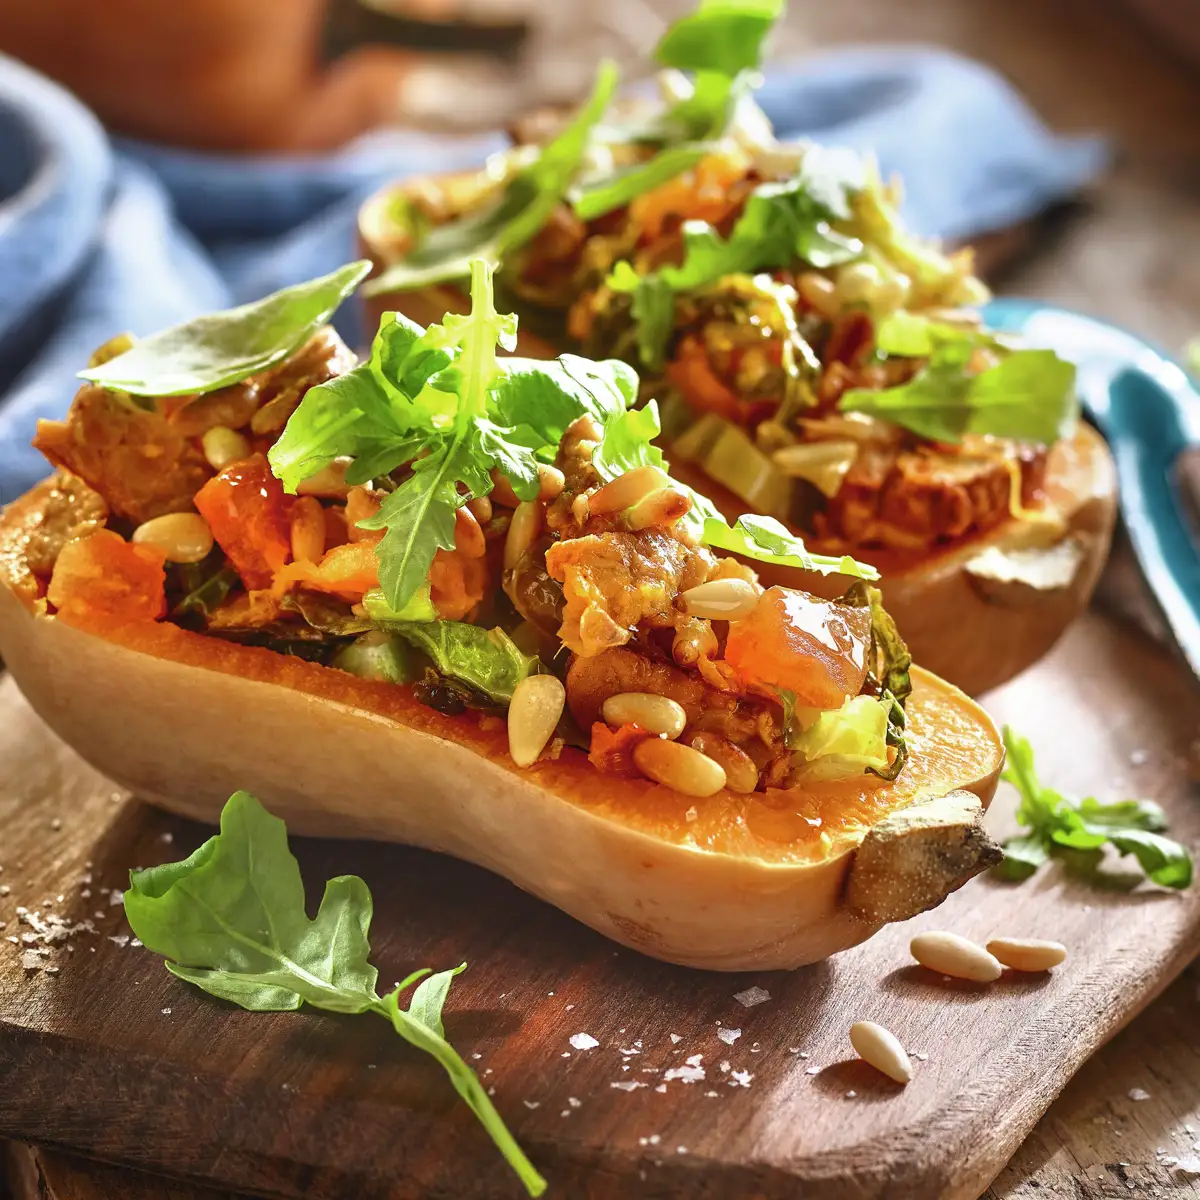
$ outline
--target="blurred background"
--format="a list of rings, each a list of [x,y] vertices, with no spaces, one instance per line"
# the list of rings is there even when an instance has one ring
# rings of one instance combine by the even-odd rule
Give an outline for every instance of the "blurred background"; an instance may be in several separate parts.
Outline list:
[[[153,1],[3,0],[0,4],[0,49],[65,83],[114,131],[184,146],[232,151],[327,151],[378,124],[440,129],[447,138],[498,125],[537,105],[568,102],[586,90],[596,60],[607,53],[624,64],[627,79],[648,72],[647,54],[667,20],[691,7],[690,0],[197,0],[185,7]],[[1014,83],[1052,130],[1107,134],[1116,152],[1112,169],[1075,203],[986,242],[982,261],[994,283],[1107,317],[1177,352],[1200,327],[1200,202],[1200,0],[793,0],[771,52],[776,60],[814,54],[847,43],[921,43],[947,47],[990,65]],[[937,137],[937,131],[913,128],[909,137]]]

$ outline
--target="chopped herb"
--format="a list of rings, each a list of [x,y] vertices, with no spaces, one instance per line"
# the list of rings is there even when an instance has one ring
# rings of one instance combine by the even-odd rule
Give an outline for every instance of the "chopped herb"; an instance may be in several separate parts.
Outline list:
[[[441,1013],[450,985],[466,964],[432,975],[426,968],[412,973],[383,998],[376,993],[377,969],[369,963],[369,929],[373,908],[371,894],[361,878],[343,875],[328,882],[315,920],[308,919],[300,869],[289,849],[284,823],[267,812],[250,794],[238,791],[225,805],[219,832],[184,861],[132,872],[123,903],[131,928],[146,947],[167,959],[168,970],[212,995],[253,1011],[291,1011],[307,1005],[348,1015],[372,1012],[389,1021],[401,1038],[434,1057],[533,1197],[542,1194],[547,1186],[509,1132],[474,1073],[445,1038]],[[400,994],[416,983],[407,1008],[400,1008]]]

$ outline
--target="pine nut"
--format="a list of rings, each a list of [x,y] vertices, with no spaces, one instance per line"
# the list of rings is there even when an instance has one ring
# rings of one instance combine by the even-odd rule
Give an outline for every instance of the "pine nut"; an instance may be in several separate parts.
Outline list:
[[[759,590],[745,580],[734,578],[722,578],[709,581],[689,589],[680,595],[687,615],[715,620],[736,621],[749,615],[756,608],[759,598]]]
[[[913,957],[923,966],[941,974],[977,982],[990,982],[999,978],[1002,973],[1001,963],[981,946],[954,933],[938,931],[919,934],[911,938],[910,949]]]
[[[493,504],[489,496],[481,496],[468,501],[467,507],[472,513],[481,526],[486,525],[493,518]]]
[[[830,280],[814,272],[805,272],[797,278],[796,285],[799,292],[812,308],[819,314],[826,317],[836,316],[839,310],[835,284]]]
[[[538,499],[546,503],[553,501],[561,494],[565,486],[565,477],[562,471],[555,467],[545,464],[539,464],[538,468],[539,488]]]
[[[849,1037],[853,1048],[863,1060],[897,1083],[906,1084],[913,1078],[912,1065],[908,1055],[897,1038],[890,1031],[874,1022],[860,1020],[850,1028]]]
[[[689,796],[708,797],[721,790],[726,784],[725,772],[720,765],[695,749],[678,742],[652,738],[640,742],[634,749],[632,755],[635,764],[644,775],[656,782]]]
[[[168,561],[180,563],[195,563],[204,559],[212,551],[214,540],[210,527],[202,516],[197,513],[173,513],[160,516],[147,521],[135,529],[130,540],[134,543],[149,546],[160,551]]]
[[[659,527],[668,527],[679,521],[690,511],[692,504],[690,496],[672,487],[654,490],[627,510],[625,517],[625,525],[630,531]]]
[[[300,482],[296,489],[297,494],[330,498],[346,498],[351,487],[345,483],[345,474],[352,461],[348,458],[339,458],[308,478]]]
[[[485,557],[487,550],[486,541],[479,523],[468,507],[464,506],[455,511],[455,550],[471,560]]]
[[[844,266],[839,270],[836,288],[837,298],[842,306],[858,303],[871,305],[883,281],[882,273],[876,265],[865,262],[856,262]]]
[[[605,700],[602,706],[602,717],[607,724],[617,727],[628,724],[635,724],[651,733],[673,739],[679,737],[686,725],[687,717],[685,710],[674,700],[658,694],[629,692],[612,695]]]
[[[697,731],[687,736],[686,743],[720,765],[726,774],[726,785],[729,790],[741,794],[749,794],[755,791],[759,777],[758,768],[747,753],[720,735],[705,731]]]
[[[1061,943],[1048,940],[1008,938],[992,938],[987,944],[987,949],[999,962],[1012,969],[1025,972],[1043,972],[1063,963],[1067,956],[1067,948]]]
[[[201,440],[203,452],[208,463],[218,473],[231,463],[243,460],[250,455],[250,446],[248,440],[239,432],[226,426],[218,425],[204,431]]]
[[[492,470],[491,475],[493,487],[490,497],[493,502],[507,508],[515,509],[521,502],[514,492],[508,479],[499,470]]]
[[[314,563],[319,562],[324,555],[326,538],[326,529],[324,511],[319,500],[311,496],[304,496],[297,499],[292,509],[290,535],[293,561]]]
[[[503,565],[505,570],[514,570],[541,532],[544,510],[543,505],[538,501],[520,502],[513,513],[506,538]]]
[[[650,493],[666,486],[669,480],[662,471],[652,466],[643,466],[631,470],[607,483],[589,497],[589,508],[593,515],[619,512],[631,507]]]
[[[545,674],[527,676],[515,687],[508,713],[508,736],[510,755],[517,766],[524,767],[532,765],[540,755],[553,734],[563,713],[566,697],[565,686],[556,676]]]

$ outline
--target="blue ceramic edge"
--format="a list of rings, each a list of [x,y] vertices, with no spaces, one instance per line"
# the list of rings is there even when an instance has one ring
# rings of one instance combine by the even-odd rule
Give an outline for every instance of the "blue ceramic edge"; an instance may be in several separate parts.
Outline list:
[[[1109,442],[1116,466],[1120,508],[1139,564],[1178,646],[1196,674],[1200,678],[1200,539],[1189,523],[1174,473],[1181,452],[1200,445],[1200,396],[1183,367],[1153,346],[1125,330],[1068,310],[1025,299],[1005,298],[993,301],[983,315],[992,328],[1021,335],[1028,344],[1051,348],[1077,365],[1080,401]]]

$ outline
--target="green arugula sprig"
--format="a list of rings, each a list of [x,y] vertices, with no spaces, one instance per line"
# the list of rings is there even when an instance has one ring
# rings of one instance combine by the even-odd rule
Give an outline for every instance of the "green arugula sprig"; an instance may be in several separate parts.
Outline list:
[[[864,182],[862,159],[848,151],[825,149],[814,145],[806,148],[798,173],[791,180],[760,184],[749,196],[742,212],[727,239],[705,221],[688,221],[683,225],[684,255],[679,266],[667,266],[640,276],[627,261],[616,263],[606,282],[613,291],[632,294],[632,304],[639,319],[639,350],[642,363],[653,367],[662,361],[666,342],[673,327],[676,294],[701,291],[732,275],[750,275],[789,266],[800,260],[820,270],[853,260],[863,254],[863,243],[834,229],[835,223],[851,217],[851,198]]]
[[[380,582],[388,608],[412,615],[411,603],[424,590],[436,551],[454,548],[455,511],[471,499],[491,492],[493,469],[502,474],[522,500],[537,497],[539,463],[551,460],[568,425],[584,414],[603,424],[634,401],[637,391],[636,373],[622,362],[593,362],[568,355],[552,362],[497,357],[497,346],[513,349],[517,318],[495,311],[490,264],[479,258],[471,263],[471,312],[467,315],[447,314],[442,324],[423,329],[395,313],[385,315],[368,361],[343,377],[309,390],[268,457],[287,491],[340,455],[354,458],[346,480],[359,484],[411,463],[412,469],[362,527],[386,531],[378,547]]]
[[[972,433],[1048,445],[1072,432],[1078,417],[1075,367],[1047,349],[1012,349],[987,330],[951,326],[909,313],[898,313],[881,323],[875,337],[880,354],[928,358],[909,382],[886,389],[851,389],[840,398],[839,410],[875,416],[938,442],[959,443],[965,434]],[[976,352],[982,348],[1000,357],[996,364],[976,373],[969,369]]]
[[[754,106],[751,93],[758,82],[765,42],[784,9],[784,0],[701,0],[695,11],[670,25],[653,52],[656,63],[671,70],[690,73],[691,79],[680,77],[678,84],[686,93],[646,123],[597,129],[597,138],[612,143],[641,143],[658,147],[651,158],[581,182],[569,195],[572,206],[579,217],[588,222],[616,209],[683,173],[712,151],[745,106]],[[766,117],[757,112],[759,122],[766,126]]]
[[[363,289],[368,295],[417,289],[434,283],[467,278],[473,258],[483,258],[494,265],[535,237],[565,195],[579,172],[596,127],[611,102],[620,76],[614,63],[602,62],[592,94],[571,123],[506,184],[495,202],[482,210],[434,227],[404,259],[390,266]]]
[[[360,877],[342,876],[329,880],[315,920],[308,919],[300,867],[288,848],[286,827],[246,792],[238,792],[224,805],[219,832],[183,861],[132,872],[123,904],[133,932],[152,951],[165,957],[171,973],[213,995],[252,1011],[292,1011],[306,1004],[328,1011],[347,1014],[374,1013],[389,1021],[401,1038],[434,1057],[532,1196],[542,1195],[547,1185],[513,1138],[478,1079],[446,1038],[441,1014],[450,985],[467,964],[435,974],[417,969],[384,998],[376,993],[377,969],[370,964],[369,927],[373,910],[371,893]],[[407,1010],[400,1006],[400,995],[416,982]]]
[[[134,342],[127,351],[79,373],[80,377],[110,389],[141,396],[168,396],[206,393],[229,386],[280,363],[301,347],[331,315],[369,272],[371,263],[360,259],[327,275],[280,290],[255,302],[196,318]]]
[[[690,90],[664,112],[646,136],[671,142],[681,139],[693,141],[717,138],[724,135],[743,105],[753,105],[752,92],[761,81],[760,72],[767,38],[785,9],[785,0],[699,0],[696,10],[673,23],[659,41],[653,56],[662,67],[691,74]]]
[[[1005,859],[996,870],[1011,881],[1027,879],[1060,850],[1096,851],[1109,844],[1121,854],[1132,854],[1148,879],[1163,886],[1182,890],[1192,884],[1193,862],[1189,849],[1162,835],[1168,824],[1161,808],[1150,800],[1128,800],[1104,805],[1091,797],[1076,802],[1041,784],[1036,773],[1033,752],[1029,741],[1005,725],[1003,732],[1008,762],[1002,778],[1016,787],[1021,797],[1016,819],[1028,830],[1004,843]]]

